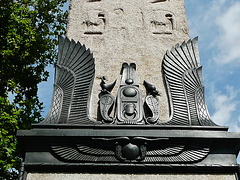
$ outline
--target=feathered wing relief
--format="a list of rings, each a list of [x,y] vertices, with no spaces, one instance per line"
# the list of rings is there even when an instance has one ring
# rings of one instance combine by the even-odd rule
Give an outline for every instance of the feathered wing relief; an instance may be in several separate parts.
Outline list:
[[[205,102],[203,82],[202,81],[202,69],[200,65],[200,60],[198,50],[198,39],[196,38],[191,41],[190,39],[187,43],[183,42],[181,46],[177,43],[176,47],[171,49],[171,51],[167,51],[164,57],[163,64],[163,71],[167,87],[170,104],[171,112],[171,116],[169,121],[162,124],[173,125],[184,125],[207,126],[216,126],[216,124],[211,121]]]
[[[145,162],[150,162],[154,159],[157,159],[154,161],[165,163],[189,163],[198,162],[206,158],[210,151],[210,148],[201,146],[195,146],[191,145],[187,146],[178,146],[180,145],[174,147],[164,149],[160,151],[150,151],[149,152],[146,156]],[[162,154],[164,155],[159,155]]]
[[[110,149],[102,148],[102,149],[94,145],[90,146],[90,147],[83,144],[78,144],[73,146],[69,145],[55,145],[51,146],[52,151],[55,156],[60,160],[62,161],[73,162],[99,162],[97,161],[104,162],[117,162],[117,160],[114,156],[114,151],[108,150]]]
[[[56,65],[55,74],[54,90],[52,102],[51,107],[47,116],[41,124],[75,124],[94,123],[88,117],[88,107],[89,99],[91,94],[92,84],[94,79],[95,69],[94,59],[92,54],[89,49],[87,51],[85,47],[79,43],[69,39],[60,37],[59,41],[58,60]]]
[[[45,120],[40,123],[44,124],[46,123],[51,124],[57,124],[61,113],[62,103],[63,91],[59,86],[55,85],[54,86],[54,92],[51,106],[47,116],[46,116]]]
[[[148,163],[194,163],[199,162],[206,158],[210,152],[210,147],[205,145],[179,144],[175,144],[167,142],[164,140],[159,138],[157,139],[151,139],[139,137],[130,138],[126,137],[120,137],[116,138],[109,138],[95,139],[95,141],[91,143],[87,142],[83,143],[67,145],[51,145],[52,152],[55,157],[61,161],[78,163],[83,162],[92,162],[97,163],[101,162],[110,163],[118,163],[116,162],[126,163],[130,162],[133,163],[137,163],[141,162]]]

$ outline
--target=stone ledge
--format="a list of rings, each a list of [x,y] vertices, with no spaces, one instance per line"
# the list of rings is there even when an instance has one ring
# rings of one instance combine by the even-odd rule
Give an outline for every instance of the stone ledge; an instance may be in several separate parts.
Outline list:
[[[157,180],[161,179],[170,180],[177,180],[175,179],[184,180],[232,180],[236,180],[236,176],[233,174],[86,174],[82,173],[78,174],[68,174],[40,173],[29,173],[27,176],[27,180],[36,180],[34,179],[43,180],[49,179],[54,180],[77,180],[81,179],[88,180],[117,180],[115,179],[122,180]]]

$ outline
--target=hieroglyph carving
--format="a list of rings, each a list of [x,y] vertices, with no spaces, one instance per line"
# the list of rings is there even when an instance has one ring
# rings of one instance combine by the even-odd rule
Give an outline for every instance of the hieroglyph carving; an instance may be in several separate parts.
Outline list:
[[[90,9],[85,11],[82,16],[82,20],[81,29],[83,29],[85,35],[102,35],[106,29],[112,29],[110,30],[116,29],[120,30],[124,29],[125,30],[130,27],[125,23],[134,21],[140,28],[147,28],[152,34],[159,35],[171,35],[175,27],[174,17],[173,13],[167,10],[157,9],[144,10],[140,8],[136,10],[134,17],[128,15],[125,8],[119,5],[119,7],[114,9],[107,14],[106,9],[100,5],[98,9]],[[157,0],[150,2],[154,4],[165,3],[170,0]],[[101,4],[102,0],[90,0],[87,2],[94,2],[92,3],[99,2]],[[142,22],[137,24],[136,21]]]
[[[172,12],[163,10],[151,10],[153,11],[144,13],[145,17],[144,15],[145,23],[148,25],[146,26],[151,28],[151,32],[156,35],[167,34],[165,35],[170,34],[168,35],[172,34],[175,27],[174,21],[174,17]]]
[[[85,31],[84,34],[89,35],[99,35],[103,34],[104,28],[105,30],[106,22],[106,13],[104,11],[97,9],[93,10],[91,10],[87,11],[84,15],[84,19],[85,19],[82,23],[82,27]]]

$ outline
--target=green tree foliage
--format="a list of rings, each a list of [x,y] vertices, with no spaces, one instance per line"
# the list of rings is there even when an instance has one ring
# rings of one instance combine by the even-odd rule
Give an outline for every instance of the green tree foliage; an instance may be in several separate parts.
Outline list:
[[[8,178],[16,176],[16,174],[11,173],[11,176],[9,172],[8,174],[9,169],[14,167],[17,168],[19,167],[15,165],[19,165],[20,159],[16,156],[18,155],[16,149],[17,142],[15,137],[16,131],[18,128],[17,124],[18,124],[17,120],[19,115],[19,109],[18,111],[14,109],[13,105],[10,104],[9,100],[3,97],[0,97],[0,128],[1,126],[0,135],[0,172],[2,177],[8,177]]]
[[[31,128],[31,124],[42,120],[41,113],[43,104],[39,100],[37,94],[38,88],[38,84],[43,81],[46,81],[49,75],[45,68],[45,67],[55,62],[56,54],[57,36],[64,34],[66,25],[67,13],[62,10],[63,5],[68,0],[1,0],[0,3],[0,61],[0,136],[1,140],[0,149],[0,177],[9,178],[8,168],[18,168],[19,160],[19,154],[17,150],[16,129],[27,129]],[[9,103],[9,93],[14,94],[13,103]]]

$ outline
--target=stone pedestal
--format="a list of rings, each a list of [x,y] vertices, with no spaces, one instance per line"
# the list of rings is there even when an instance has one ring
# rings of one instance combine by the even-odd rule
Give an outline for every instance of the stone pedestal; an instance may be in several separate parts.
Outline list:
[[[90,106],[90,117],[96,120],[98,96],[101,89],[99,85],[101,81],[100,78],[105,75],[108,84],[118,78],[118,80],[113,92],[115,96],[120,83],[119,74],[119,69],[123,62],[132,63],[136,63],[137,67],[137,76],[144,96],[146,94],[142,84],[144,80],[155,84],[161,95],[160,98],[160,120],[165,121],[169,118],[169,112],[166,91],[163,84],[163,78],[161,72],[162,59],[165,52],[177,44],[189,39],[188,27],[186,17],[184,5],[184,0],[106,0],[71,0],[67,29],[67,37],[85,44],[87,48],[90,48],[95,58],[96,70]]]
[[[25,155],[24,167],[26,179],[126,179],[171,179],[209,179],[213,180],[218,179],[237,179],[239,167],[236,161],[236,157],[239,151],[240,145],[239,141],[240,137],[239,133],[232,133],[226,132],[226,128],[222,127],[164,127],[148,126],[147,129],[143,126],[88,126],[84,127],[70,126],[59,126],[58,127],[44,125],[45,127],[40,127],[30,130],[22,130],[18,131],[18,138]],[[134,155],[136,147],[140,149],[139,156],[145,156],[140,159]]]

